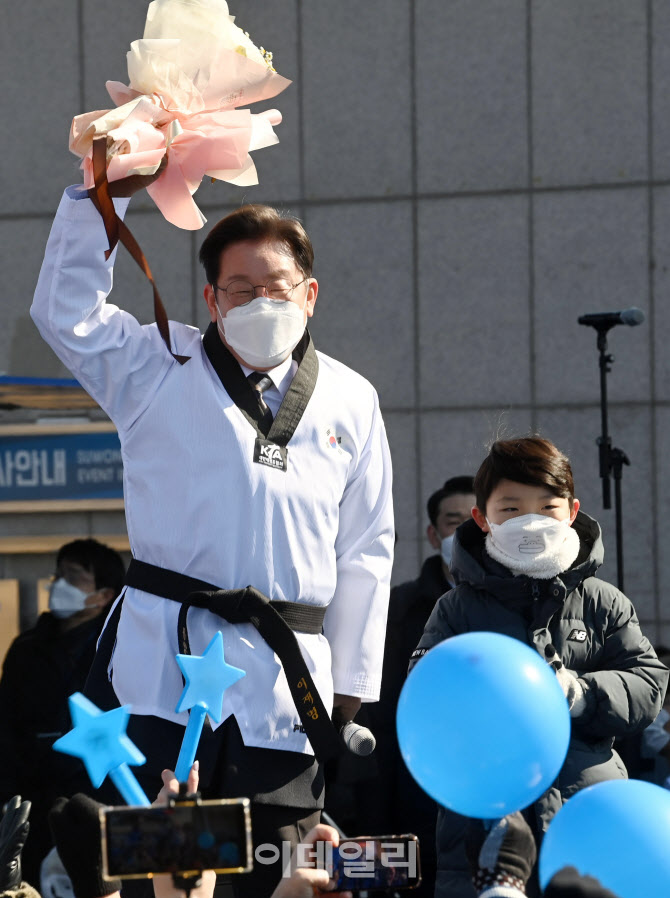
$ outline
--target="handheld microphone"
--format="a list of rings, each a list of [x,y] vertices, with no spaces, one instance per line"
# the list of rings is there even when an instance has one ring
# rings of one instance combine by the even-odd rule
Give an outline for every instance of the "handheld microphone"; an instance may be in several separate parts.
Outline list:
[[[578,318],[578,324],[591,326],[597,329],[607,329],[619,324],[623,324],[631,326],[639,325],[645,320],[645,316],[642,310],[633,306],[632,308],[620,311],[614,312],[592,313],[584,315]]]
[[[366,727],[359,725],[352,721],[347,721],[340,729],[340,734],[348,750],[359,756],[366,756],[372,753],[376,746],[376,740],[372,732]]]

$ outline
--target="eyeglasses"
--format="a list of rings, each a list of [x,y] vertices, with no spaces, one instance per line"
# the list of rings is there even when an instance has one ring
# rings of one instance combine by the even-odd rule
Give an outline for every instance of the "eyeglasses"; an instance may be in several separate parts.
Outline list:
[[[219,290],[225,293],[229,301],[235,305],[242,305],[254,299],[257,290],[261,290],[270,298],[280,300],[290,300],[294,290],[298,286],[308,280],[307,276],[300,281],[294,284],[285,279],[274,279],[263,285],[253,285],[249,282],[241,280],[235,280],[226,287],[222,287],[218,285],[212,285],[214,290]]]

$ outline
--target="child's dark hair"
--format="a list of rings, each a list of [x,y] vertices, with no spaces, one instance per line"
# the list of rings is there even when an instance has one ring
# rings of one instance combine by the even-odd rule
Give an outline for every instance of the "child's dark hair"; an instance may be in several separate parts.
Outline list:
[[[487,457],[481,465],[474,479],[474,490],[478,509],[485,513],[488,499],[500,481],[504,479],[526,484],[545,487],[556,496],[569,499],[571,508],[574,497],[574,484],[571,466],[569,460],[551,441],[538,437],[522,437],[493,442]]]

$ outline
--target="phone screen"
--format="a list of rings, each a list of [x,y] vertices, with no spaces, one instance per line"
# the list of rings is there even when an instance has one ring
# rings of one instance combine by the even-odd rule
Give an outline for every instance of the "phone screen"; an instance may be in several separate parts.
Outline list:
[[[329,874],[334,887],[333,891],[415,888],[421,882],[418,839],[414,834],[348,838],[341,841],[339,847],[332,849],[332,870],[329,863]]]
[[[157,873],[192,873],[207,869],[223,872],[248,872],[252,866],[251,824],[248,799],[227,799],[229,800],[180,803],[172,807],[125,807],[101,809],[104,876],[108,878],[145,878]]]

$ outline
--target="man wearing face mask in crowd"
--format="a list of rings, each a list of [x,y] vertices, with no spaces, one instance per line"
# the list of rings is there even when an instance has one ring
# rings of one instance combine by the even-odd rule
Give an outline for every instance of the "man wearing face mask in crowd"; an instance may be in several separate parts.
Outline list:
[[[423,591],[427,594],[430,590],[430,583],[434,584],[435,589],[439,586],[442,594],[455,585],[454,577],[451,569],[452,549],[455,531],[460,524],[469,519],[471,505],[474,500],[473,476],[457,476],[448,479],[440,490],[436,491],[428,500],[427,509],[430,522],[426,532],[430,545],[440,552],[443,581],[438,575],[435,555],[425,561],[422,568],[421,577],[425,585]],[[402,586],[393,591],[399,596],[403,590]],[[434,604],[434,600],[430,605],[429,614]]]
[[[71,728],[67,701],[68,695],[83,689],[95,652],[95,646],[110,604],[123,588],[125,569],[121,556],[114,550],[93,539],[78,539],[62,546],[57,555],[55,573],[49,592],[49,611],[40,616],[35,627],[23,633],[12,643],[4,661],[0,692],[0,807],[16,793],[33,802],[33,820],[23,856],[27,880],[39,882],[39,864],[53,845],[46,821],[51,804],[58,797],[92,789],[79,761],[51,750],[52,743]]]
[[[199,251],[206,278],[204,297],[211,322],[204,335],[192,327],[170,321],[169,336],[156,325],[142,326],[130,315],[105,300],[112,287],[113,254],[105,260],[108,243],[102,221],[85,190],[68,188],[51,233],[31,313],[46,341],[115,422],[123,449],[125,508],[133,556],[124,591],[103,632],[86,693],[100,706],[132,705],[128,734],[148,758],[138,776],[148,794],[160,786],[160,771],[175,765],[189,714],[175,711],[184,685],[175,654],[202,655],[217,631],[223,632],[225,661],[245,673],[223,693],[222,724],[205,728],[198,747],[201,789],[207,798],[246,795],[251,799],[255,843],[293,844],[318,821],[323,801],[323,760],[342,747],[338,729],[355,715],[361,703],[378,699],[394,537],[390,457],[376,392],[362,376],[316,350],[306,325],[314,313],[319,285],[312,275],[313,248],[301,223],[263,205],[244,205],[213,227]],[[281,863],[256,865],[253,873],[234,879],[236,894],[269,895],[281,875]],[[129,196],[151,179],[133,177],[109,185],[114,196]],[[117,215],[126,212],[127,200],[115,200]]]

